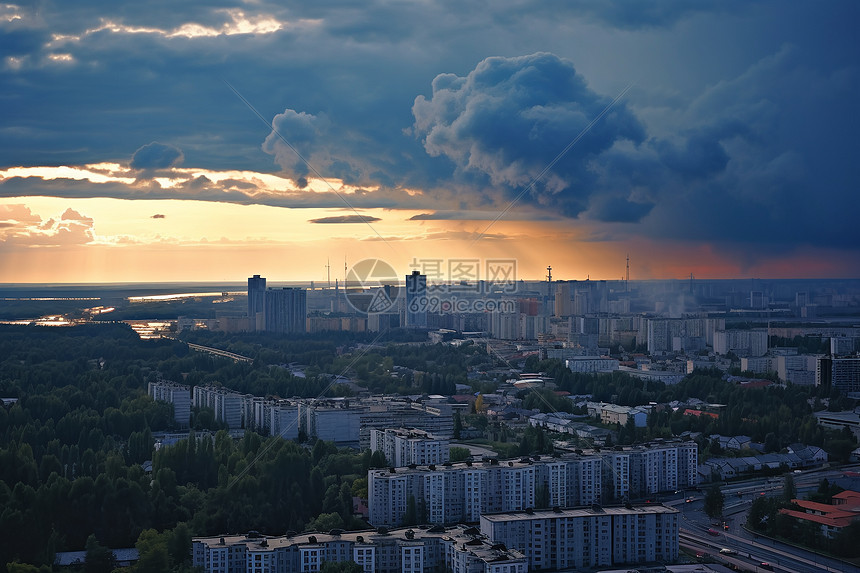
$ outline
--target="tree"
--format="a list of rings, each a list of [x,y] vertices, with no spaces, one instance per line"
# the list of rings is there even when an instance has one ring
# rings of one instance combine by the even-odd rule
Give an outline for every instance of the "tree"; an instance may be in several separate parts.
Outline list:
[[[469,449],[464,447],[458,447],[454,446],[449,448],[449,461],[454,462],[464,461],[471,458],[471,454]]]
[[[535,507],[538,509],[545,509],[549,507],[550,498],[550,494],[548,485],[544,483],[537,486],[535,492]]]
[[[797,491],[794,479],[791,474],[786,474],[783,480],[783,498],[785,502],[790,502],[797,497]]]
[[[454,414],[453,425],[454,423],[453,432],[453,439],[460,439],[461,435],[462,427],[462,422],[460,412],[456,411]]]
[[[115,556],[111,550],[101,545],[94,534],[90,534],[86,542],[86,547],[85,564],[84,569],[85,573],[110,573],[116,566],[116,561]]]
[[[417,508],[415,496],[410,494],[407,499],[407,505],[404,520],[404,525],[413,525],[417,524]]]
[[[180,521],[172,531],[167,542],[167,547],[169,551],[169,556],[174,564],[178,565],[190,560],[192,545],[192,537],[190,529],[186,523]]]
[[[379,469],[388,467],[388,463],[383,452],[381,450],[377,450],[372,453],[370,460],[370,467],[375,469]]]
[[[40,573],[40,569],[35,566],[34,565],[16,562],[11,562],[6,565],[8,573]]]
[[[324,561],[320,569],[320,573],[363,573],[363,567],[353,561],[342,561],[338,562],[332,561]]]
[[[139,558],[135,568],[135,573],[162,573],[169,570],[170,562],[166,538],[153,529],[150,529],[142,531],[135,546],[138,550],[139,554]]]
[[[310,522],[306,528],[307,531],[327,532],[333,529],[342,529],[344,526],[344,521],[340,514],[336,513],[322,513],[315,519]]]
[[[704,510],[707,515],[712,518],[717,518],[722,516],[725,498],[723,494],[720,490],[718,485],[714,484],[708,491],[704,499]]]

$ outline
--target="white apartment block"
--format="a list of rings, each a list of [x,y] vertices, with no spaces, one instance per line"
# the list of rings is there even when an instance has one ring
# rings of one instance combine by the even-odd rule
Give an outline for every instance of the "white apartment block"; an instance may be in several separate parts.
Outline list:
[[[565,366],[573,372],[583,373],[606,372],[614,371],[619,369],[619,361],[615,359],[609,358],[589,356],[579,356],[570,358],[565,360]]]
[[[794,384],[805,385],[814,385],[815,381],[815,373],[818,360],[822,356],[812,355],[780,355],[775,357],[776,367],[777,374],[782,381],[789,381]]]
[[[365,412],[365,408],[351,406],[348,401],[340,399],[331,399],[327,400],[311,400],[297,401],[299,430],[305,432],[307,436],[333,442],[339,446],[345,446],[358,447],[360,442],[359,433],[361,416]]]
[[[254,429],[266,435],[275,436],[290,440],[298,438],[298,405],[288,400],[264,400],[254,399]]]
[[[450,439],[453,434],[453,412],[459,406],[448,404],[441,400],[426,400],[420,403],[397,399],[376,397],[360,400],[329,399],[315,400],[295,400],[298,405],[299,428],[309,436],[331,441],[339,445],[366,448],[371,448],[370,432],[374,430],[405,427],[419,429],[430,433],[437,439]]]
[[[742,357],[740,361],[741,363],[740,367],[742,371],[748,371],[760,374],[765,374],[776,370],[776,365],[774,357],[765,356],[760,357]]]
[[[585,569],[675,560],[678,556],[679,510],[661,505],[546,510],[481,516],[481,532],[495,542],[525,554],[530,570]]]
[[[586,452],[551,458],[459,463],[428,467],[404,467],[368,471],[369,522],[376,526],[398,526],[404,524],[408,505],[414,503],[418,513],[416,517],[419,522],[442,524],[475,522],[481,515],[499,512],[521,511],[535,506],[537,500],[545,500],[548,506],[572,507],[626,500],[697,485],[698,449],[694,442],[668,442],[601,452]]]
[[[187,386],[164,380],[148,383],[148,393],[154,400],[168,402],[172,404],[174,409],[174,420],[180,428],[188,428],[190,421],[191,397],[191,388]]]
[[[243,427],[243,410],[246,410],[245,405],[246,401],[254,399],[249,395],[245,395],[227,389],[208,386],[195,386],[193,390],[193,405],[197,408],[210,408],[214,410],[216,420],[223,422],[231,429],[238,429]]]
[[[205,573],[283,573],[320,571],[324,563],[352,561],[360,565],[366,573],[422,573],[426,571],[445,570],[455,573],[526,573],[529,567],[523,553],[498,547],[474,528],[459,527],[447,530],[440,527],[429,530],[399,529],[384,533],[371,532],[344,532],[340,534],[307,533],[285,537],[268,537],[256,535],[236,535],[193,539],[192,560],[193,566],[202,568]]]
[[[766,329],[755,329],[751,330],[722,330],[714,332],[714,341],[713,346],[715,354],[722,355],[732,352],[740,357],[747,356],[759,357],[766,355],[768,342],[767,340],[768,336]]]
[[[400,428],[400,429],[371,430],[370,448],[372,452],[381,451],[391,465],[398,467],[407,466],[412,464],[419,465],[443,464],[449,460],[449,443],[447,439],[436,439],[428,432],[421,430]]]

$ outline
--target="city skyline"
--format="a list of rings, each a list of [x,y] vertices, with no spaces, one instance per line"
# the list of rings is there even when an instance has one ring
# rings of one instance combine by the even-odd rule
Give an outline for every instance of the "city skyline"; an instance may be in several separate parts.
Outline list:
[[[0,69],[4,90],[0,171],[0,283],[53,283],[238,281],[257,273],[284,281],[333,281],[362,259],[379,258],[405,276],[421,260],[517,260],[517,279],[540,280],[550,264],[559,280],[620,280],[629,268],[630,280],[750,278],[859,278],[860,246],[854,220],[858,116],[852,110],[860,73],[854,29],[860,7],[845,0],[815,6],[805,2],[602,4],[505,2],[479,7],[423,3],[393,6],[372,2],[362,7],[200,1],[164,10],[83,2],[71,6],[8,4],[0,8],[0,28],[7,37]]]

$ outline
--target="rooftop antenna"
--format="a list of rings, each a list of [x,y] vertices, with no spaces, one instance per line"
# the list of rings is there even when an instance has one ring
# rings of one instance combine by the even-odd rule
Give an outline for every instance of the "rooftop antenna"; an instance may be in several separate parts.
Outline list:
[[[547,273],[546,277],[547,283],[547,296],[548,298],[553,296],[552,289],[552,276],[551,272],[552,268],[549,264],[547,267]]]
[[[693,288],[693,274],[691,271],[690,278],[690,293],[692,294],[694,289]]]
[[[625,283],[626,287],[626,291],[629,292],[629,254],[628,252],[626,259],[626,278]]]

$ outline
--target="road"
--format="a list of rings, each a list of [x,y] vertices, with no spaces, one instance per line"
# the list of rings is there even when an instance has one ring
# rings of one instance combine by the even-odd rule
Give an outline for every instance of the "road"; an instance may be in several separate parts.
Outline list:
[[[762,564],[767,563],[772,570],[793,573],[831,572],[850,573],[860,573],[859,567],[751,533],[743,528],[747,511],[756,495],[780,495],[782,491],[782,478],[760,479],[723,485],[721,489],[726,499],[724,510],[725,524],[714,525],[703,511],[703,494],[699,492],[679,492],[680,497],[664,503],[678,507],[682,514],[680,545],[694,552],[707,553],[714,558],[747,571],[766,571]],[[832,478],[845,469],[829,470],[794,475],[798,489],[810,487],[824,477]],[[730,555],[720,554],[720,549],[727,549],[737,552]]]

